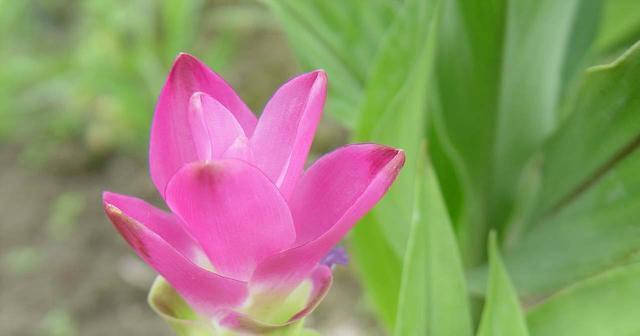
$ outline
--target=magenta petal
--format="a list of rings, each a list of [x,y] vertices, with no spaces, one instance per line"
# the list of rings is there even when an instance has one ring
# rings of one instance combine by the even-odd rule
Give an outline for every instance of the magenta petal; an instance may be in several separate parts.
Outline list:
[[[289,196],[297,181],[303,169],[315,132],[316,128],[321,116],[325,100],[327,80],[326,74],[322,71],[315,71],[297,77],[284,84],[274,95],[267,104],[251,139],[251,146],[253,150],[256,164],[280,189],[285,197]]]
[[[183,228],[179,219],[171,213],[159,209],[138,198],[109,192],[103,192],[103,202],[117,208],[128,217],[145,226],[164,240],[170,245],[192,261],[196,263],[198,258],[205,254],[200,247],[189,235]]]
[[[337,244],[356,222],[380,200],[395,179],[404,162],[404,154],[401,150],[373,144],[358,144],[345,146],[319,159],[305,174],[300,180],[289,203],[296,227],[296,247],[269,258],[259,265],[251,280],[274,286],[293,286],[308,274],[333,246]]]
[[[222,274],[237,279],[247,279],[253,271],[256,264],[265,258],[290,246],[295,239],[295,231],[288,206],[274,184],[256,168],[240,160],[228,159],[216,161],[191,163],[177,173],[167,186],[166,200],[169,206],[183,221],[187,230],[201,245],[216,269]]]
[[[190,98],[195,92],[203,92],[217,100],[233,114],[248,136],[252,134],[257,121],[255,117],[233,90],[222,78],[208,68],[193,56],[186,54],[180,54],[176,59],[158,100],[151,130],[150,147],[149,151],[151,175],[154,183],[163,197],[167,182],[184,164],[198,160],[198,154],[188,117]]]
[[[152,225],[148,224],[144,225],[113,204],[108,201],[116,199],[112,195],[105,195],[104,206],[105,212],[116,228],[129,244],[143,260],[151,266],[168,281],[195,310],[206,316],[212,317],[225,310],[241,305],[248,296],[248,291],[246,283],[221,276],[198,266],[189,260],[161,236],[150,229]],[[135,215],[140,215],[145,216],[140,211]],[[122,204],[122,200],[115,200]]]
[[[203,92],[198,92],[191,96],[189,111],[189,121],[198,158],[202,161],[221,158],[223,154],[238,137],[246,137],[242,128],[231,112],[219,102]]]
[[[296,229],[297,237],[296,246],[318,238],[326,232],[347,215],[359,215],[348,226],[356,221],[377,203],[391,185],[404,162],[404,152],[394,148],[373,144],[356,144],[342,147],[322,157],[314,164],[310,168],[301,179],[290,201],[290,206]]]

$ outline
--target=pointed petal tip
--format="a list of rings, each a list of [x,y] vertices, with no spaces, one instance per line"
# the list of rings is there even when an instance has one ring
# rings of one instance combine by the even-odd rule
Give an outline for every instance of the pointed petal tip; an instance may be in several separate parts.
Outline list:
[[[127,210],[123,211],[117,204],[127,199],[132,197],[123,195],[108,191],[102,191],[102,197],[103,207],[106,213],[110,218],[123,216],[126,217],[127,215],[123,213]]]
[[[396,178],[400,171],[404,166],[406,160],[406,156],[404,150],[392,148],[393,157],[385,166],[384,170],[388,172],[388,175],[392,177],[392,180]]]
[[[395,149],[396,153],[394,158],[393,161],[395,162],[398,169],[402,168],[404,166],[406,159],[406,155],[404,150],[402,149]]]
[[[396,175],[404,165],[406,159],[404,150],[382,145],[373,145],[377,147],[370,151],[370,172],[374,175],[384,171],[390,174],[388,175]]]
[[[326,71],[322,69],[317,69],[312,71],[300,74],[293,77],[288,83],[295,80],[307,80],[311,81],[306,83],[309,87],[316,86],[326,86],[328,78]]]
[[[175,57],[174,62],[175,63],[179,62],[180,61],[196,60],[198,59],[194,56],[186,52],[179,52],[177,56]]]
[[[103,201],[103,207],[106,213],[110,218],[114,217],[118,217],[123,215],[122,211],[118,208],[115,206],[111,204],[106,201]]]
[[[112,203],[115,203],[114,199],[118,197],[118,194],[108,191],[103,191],[102,193],[102,197],[103,207],[107,215],[120,216],[122,215],[122,211]]]
[[[180,52],[174,59],[171,67],[170,76],[174,73],[180,69],[184,70],[188,69],[203,63],[199,59],[192,55],[184,52]]]
[[[328,79],[326,72],[324,70],[320,69],[321,70],[316,70],[311,73],[315,75],[314,86],[316,86],[316,85],[321,87],[323,91],[326,90]],[[323,95],[326,95],[326,92],[324,92]]]
[[[316,79],[318,80],[318,79],[326,81],[328,77],[326,71],[323,69],[318,69],[311,72],[312,74],[316,75]]]
[[[104,209],[107,216],[115,228],[130,245],[136,251],[144,258],[151,258],[147,246],[140,235],[143,229],[140,224],[130,218],[126,215],[117,207],[105,201],[104,204]]]
[[[104,201],[110,198],[111,196],[112,198],[113,193],[109,191],[102,191],[102,197],[103,201]]]
[[[125,239],[129,240],[126,235],[121,230],[125,227],[132,227],[135,223],[129,220],[122,210],[116,206],[112,204],[107,200],[103,200],[103,208],[105,213],[112,223],[125,238]]]

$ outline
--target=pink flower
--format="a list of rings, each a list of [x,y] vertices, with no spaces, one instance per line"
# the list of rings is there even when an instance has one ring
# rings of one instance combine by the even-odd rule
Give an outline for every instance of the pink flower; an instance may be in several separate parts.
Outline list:
[[[320,262],[362,216],[378,202],[390,186],[404,163],[404,153],[400,150],[374,144],[355,144],[342,147],[324,156],[303,173],[306,158],[325,103],[327,76],[322,70],[303,74],[288,81],[273,95],[258,120],[225,81],[192,56],[182,53],[176,60],[158,100],[151,131],[149,155],[151,178],[172,212],[160,210],[137,198],[108,192],[103,195],[104,210],[116,228],[137,253],[171,285],[199,315],[222,326],[251,330],[272,323],[292,323],[314,309],[329,287],[332,279],[331,270]],[[260,312],[284,300],[305,282],[312,284],[300,310],[283,321],[265,321]]]

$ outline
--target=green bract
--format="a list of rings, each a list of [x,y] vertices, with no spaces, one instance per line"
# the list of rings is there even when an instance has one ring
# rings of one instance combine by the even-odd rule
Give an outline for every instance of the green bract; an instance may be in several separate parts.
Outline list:
[[[172,287],[161,277],[157,277],[149,293],[148,301],[153,310],[168,323],[178,336],[229,336],[238,335],[237,332],[219,327],[197,315]],[[302,284],[285,302],[275,309],[264,312],[248,311],[251,316],[260,317],[271,323],[283,323],[304,305],[310,290],[310,286]],[[265,335],[280,336],[309,336],[314,335],[314,331],[303,328],[303,320],[295,323],[275,328]]]

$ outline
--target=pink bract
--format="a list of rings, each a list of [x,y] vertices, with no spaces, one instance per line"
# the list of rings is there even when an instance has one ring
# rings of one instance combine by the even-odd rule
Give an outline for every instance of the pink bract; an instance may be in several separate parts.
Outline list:
[[[140,257],[164,277],[198,314],[228,325],[246,325],[247,318],[241,310],[255,293],[270,293],[273,298],[284,298],[305,280],[309,280],[313,287],[308,306],[293,316],[292,320],[309,313],[325,293],[331,281],[331,271],[319,262],[336,245],[361,217],[379,201],[393,182],[404,163],[404,151],[375,144],[351,144],[320,157],[305,173],[304,166],[324,106],[328,76],[321,70],[300,75],[285,83],[272,97],[258,120],[226,82],[193,56],[180,53],[174,64],[157,103],[150,138],[149,161],[152,180],[171,211],[163,211],[133,197],[107,192],[103,195],[104,208],[112,223]]]

